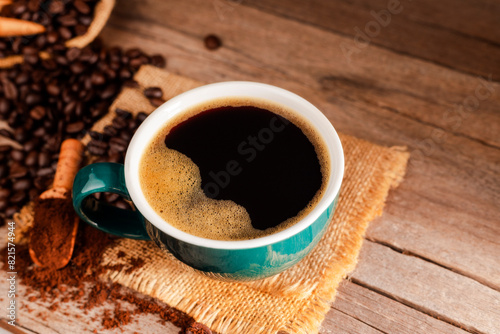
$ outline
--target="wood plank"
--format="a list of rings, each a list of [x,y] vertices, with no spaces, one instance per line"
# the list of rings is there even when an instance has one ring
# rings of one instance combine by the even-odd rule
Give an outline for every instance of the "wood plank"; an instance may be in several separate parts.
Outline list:
[[[500,292],[491,289],[473,280],[418,258],[401,254],[381,245],[367,241],[363,245],[358,266],[351,276],[353,282],[360,284],[378,292],[385,294],[411,307],[455,325],[473,333],[500,333]]]
[[[455,133],[447,132],[429,124],[363,100],[361,90],[349,99],[333,96],[331,91],[325,92],[310,80],[310,72],[297,70],[298,65],[289,60],[290,70],[285,64],[273,61],[270,65],[268,59],[279,55],[269,55],[269,47],[259,44],[258,38],[238,45],[238,51],[225,47],[215,52],[205,50],[201,41],[202,31],[210,23],[199,16],[200,22],[188,22],[198,27],[197,34],[182,32],[183,26],[179,23],[174,29],[160,24],[146,24],[139,8],[133,7],[139,11],[138,17],[113,17],[110,24],[103,33],[106,42],[129,46],[139,45],[148,51],[162,53],[169,58],[169,70],[206,82],[229,80],[256,80],[278,85],[296,92],[313,102],[325,113],[338,130],[385,145],[408,145],[413,152],[406,180],[391,196],[398,196],[396,200],[390,202],[386,209],[398,218],[383,222],[378,234],[388,233],[386,239],[404,249],[408,238],[406,232],[412,233],[418,230],[418,243],[412,238],[411,251],[476,279],[500,290],[500,268],[498,260],[500,227],[494,223],[498,218],[500,155],[498,150]],[[253,26],[253,20],[259,21],[258,26],[283,25],[275,34],[285,34],[281,31],[298,29],[296,23],[277,18],[238,6],[234,19],[243,27]],[[436,77],[451,77],[465,83],[466,76],[432,65],[423,65],[432,67],[425,72],[440,73]],[[173,7],[168,11],[160,5],[159,9],[146,12],[164,12],[170,25],[176,23],[169,17],[178,15],[183,18],[185,8]],[[308,48],[290,41],[290,45],[279,44],[285,54],[295,48]],[[324,32],[314,30],[309,39],[328,40]],[[396,57],[404,68],[404,61],[413,61],[386,52],[384,57]],[[448,80],[450,92],[465,91]],[[477,261],[477,244],[483,245],[480,252],[484,257],[483,261]],[[365,67],[372,72],[377,63],[368,63]],[[456,245],[450,249],[460,249],[462,252],[448,251],[447,245]],[[230,36],[237,36],[235,30],[244,28],[233,27],[234,31]],[[315,41],[313,45],[320,49],[320,41]],[[485,128],[495,128],[483,123]],[[447,233],[445,229],[451,229],[453,233]],[[309,53],[300,51],[305,57]],[[464,128],[470,123],[464,121]],[[215,18],[205,13],[209,19]],[[474,92],[474,84],[469,87]],[[446,113],[441,108],[438,113]],[[230,28],[218,28],[225,31]],[[304,26],[303,30],[312,29]]]
[[[420,312],[401,303],[346,280],[341,283],[339,287],[337,296],[333,305],[333,309],[338,310],[364,323],[374,327],[383,332],[389,334],[426,334],[431,333],[440,334],[468,334],[464,330]]]
[[[320,334],[354,334],[352,333],[361,334],[382,334],[383,332],[360,321],[340,311],[335,309],[331,309],[328,313],[319,331]]]
[[[382,46],[400,53],[406,54],[468,73],[485,76],[491,73],[498,82],[500,78],[500,67],[497,60],[500,55],[500,27],[497,20],[500,15],[500,3],[492,1],[444,1],[423,0],[419,1],[398,1],[399,5],[389,19],[382,17],[381,22],[385,25],[372,26],[373,32],[366,35],[370,43]],[[306,2],[298,0],[287,1],[286,7],[280,0],[256,0],[243,4],[253,6],[278,15],[288,17],[320,27],[327,30],[351,36],[351,42],[347,45],[355,47],[354,39],[360,30],[366,34],[366,26],[370,21],[377,22],[371,11],[378,13],[383,10],[387,11],[389,2],[385,0],[324,1],[316,0]],[[359,47],[360,52],[364,52],[363,48]],[[355,54],[352,61],[356,61]]]
[[[296,80],[307,86],[324,92],[327,98],[340,103],[349,103],[354,99],[402,113],[408,116],[458,134],[474,138],[500,148],[500,138],[497,134],[500,129],[500,116],[496,107],[500,102],[500,83],[489,83],[485,92],[481,88],[482,81],[476,77],[455,72],[427,62],[394,53],[373,45],[368,46],[357,58],[355,63],[348,63],[338,46],[353,39],[250,8],[243,2],[227,18],[221,21],[211,2],[199,0],[179,3],[174,1],[131,1],[117,8],[109,23],[134,31],[138,35],[153,37],[157,42],[176,43],[181,47],[193,51],[186,57],[203,57],[210,62],[214,60],[231,61],[238,67],[244,61],[258,67],[286,74],[290,80]],[[222,38],[225,47],[216,53],[203,50],[202,39],[208,33],[216,33]],[[154,31],[161,27],[169,28],[184,34],[184,39],[173,38],[169,41],[172,34],[160,36]],[[478,106],[472,105],[465,110],[456,106],[474,102],[476,88],[482,97],[488,97],[480,101]],[[484,63],[486,55],[482,54],[475,57]],[[228,57],[231,50],[238,55]]]

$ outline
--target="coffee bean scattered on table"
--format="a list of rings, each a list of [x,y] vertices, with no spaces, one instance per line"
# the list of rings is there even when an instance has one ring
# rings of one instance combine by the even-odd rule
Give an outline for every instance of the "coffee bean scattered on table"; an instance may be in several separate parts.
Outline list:
[[[207,35],[204,39],[204,43],[205,47],[209,50],[215,50],[221,47],[222,45],[222,43],[219,37],[215,35],[211,34],[209,35]]]
[[[13,149],[9,146],[0,146],[0,188],[10,191],[8,195],[0,192],[0,219],[0,225],[9,218],[31,199],[50,186],[55,172],[60,144],[67,138],[82,138],[97,120],[107,113],[109,107],[123,86],[134,85],[132,77],[141,65],[151,63],[154,57],[157,64],[165,64],[162,56],[158,55],[150,57],[138,49],[124,50],[117,48],[106,49],[97,41],[82,49],[67,49],[55,51],[51,59],[43,60],[37,57],[32,61],[16,65],[12,68],[0,70],[0,119],[6,121],[13,131],[3,130],[1,135],[11,138],[23,146],[21,150]],[[129,135],[120,132],[127,127],[135,128],[125,120],[116,120],[116,128],[109,128],[106,134],[111,136],[118,135],[110,146],[103,148],[95,144],[92,150],[101,150],[121,153],[128,144]]]

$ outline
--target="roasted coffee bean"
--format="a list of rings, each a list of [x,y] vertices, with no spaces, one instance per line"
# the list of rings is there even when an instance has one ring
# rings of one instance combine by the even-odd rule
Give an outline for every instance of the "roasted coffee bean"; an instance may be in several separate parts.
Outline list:
[[[102,99],[108,99],[116,94],[117,90],[117,87],[114,85],[109,85],[102,91],[100,95]]]
[[[89,136],[93,139],[99,141],[103,141],[104,139],[104,135],[96,131],[92,131],[92,130],[88,132]]]
[[[66,57],[68,60],[68,61],[72,62],[79,57],[81,53],[81,49],[74,47],[72,47],[66,51]]]
[[[147,117],[149,115],[142,111],[138,113],[136,117],[136,120],[142,123]]]
[[[123,151],[127,148],[128,144],[128,141],[118,137],[114,137],[110,139],[109,143],[109,147],[118,151],[118,152],[122,152]]]
[[[1,136],[9,138],[13,138],[13,133],[6,129],[0,129],[0,136]]]
[[[0,188],[0,199],[5,199],[9,197],[11,193],[12,192],[8,189],[4,188]]]
[[[34,93],[29,93],[25,98],[25,103],[29,106],[33,106],[39,104],[42,100],[42,98],[40,94]]]
[[[73,26],[77,24],[77,19],[75,15],[70,14],[66,14],[58,17],[57,20],[61,25],[66,27],[71,26]]]
[[[107,193],[106,196],[106,200],[110,203],[112,203],[118,200],[121,197],[118,194],[114,193]]]
[[[111,162],[118,163],[122,162],[123,158],[122,154],[116,153],[112,154],[111,153],[108,157],[108,162]]]
[[[36,54],[30,54],[24,55],[24,60],[26,63],[34,65],[35,64],[39,61],[40,58],[39,58],[38,54],[34,53]]]
[[[41,177],[45,177],[50,175],[54,173],[54,171],[52,167],[44,167],[46,168],[42,168],[37,171],[36,176]]]
[[[84,65],[80,62],[79,61],[72,63],[70,66],[71,71],[75,74],[81,74],[85,69]]]
[[[35,136],[39,138],[41,138],[45,136],[46,135],[46,131],[45,128],[41,127],[40,127],[34,131],[33,134]]]
[[[21,178],[25,177],[28,173],[28,169],[21,165],[17,163],[15,163],[11,165],[10,170],[9,177],[15,179]]]
[[[105,155],[107,151],[105,151],[107,150],[100,147],[89,144],[88,146],[87,144],[87,148],[90,153],[94,155],[101,156]]]
[[[129,134],[133,134],[138,127],[138,125],[141,123],[139,122],[135,119],[132,120],[130,120],[128,124],[128,130],[130,130]]]
[[[91,11],[91,9],[84,1],[80,0],[76,0],[73,4],[77,11],[83,14],[89,14]]]
[[[120,199],[113,203],[115,207],[122,209],[129,210],[131,210],[132,209],[128,203],[124,200]]]
[[[163,92],[160,87],[148,87],[143,92],[146,97],[151,99],[152,98],[160,98],[163,96]]]
[[[123,139],[124,141],[129,142],[132,137],[132,134],[127,131],[122,131],[119,138]]]
[[[5,79],[2,80],[2,84],[4,89],[4,94],[7,99],[12,100],[16,100],[18,96],[18,90],[14,84],[9,80],[5,78]]]
[[[106,80],[105,76],[101,73],[97,72],[93,72],[90,78],[92,84],[95,85],[101,85],[105,83],[106,81]]]
[[[89,145],[104,149],[105,150],[107,150],[109,146],[110,145],[106,142],[101,140],[96,140],[92,139],[89,143]]]
[[[23,161],[25,157],[25,153],[21,150],[18,150],[16,149],[11,151],[10,156],[12,160],[17,162],[21,162]]]
[[[124,119],[128,119],[132,117],[132,113],[130,113],[130,112],[120,108],[116,108],[115,111],[116,115],[121,118]]]
[[[2,212],[6,210],[8,206],[8,202],[7,199],[3,198],[0,198],[0,212]]]
[[[37,138],[33,138],[30,140],[25,142],[23,146],[24,151],[29,152],[33,151],[39,147],[40,142]]]
[[[91,16],[83,15],[78,18],[79,22],[85,26],[87,26],[87,27],[91,24],[92,20],[92,18]]]
[[[22,190],[18,190],[20,191],[16,191],[10,198],[10,203],[17,204],[24,202],[27,197],[26,191]]]
[[[109,125],[108,125],[104,127],[103,132],[103,133],[109,137],[113,137],[117,135],[118,133],[118,132],[113,126]]]
[[[13,137],[14,140],[21,144],[25,142],[28,138],[28,133],[22,128],[18,128],[14,130]]]
[[[0,114],[6,114],[10,109],[10,102],[5,98],[0,98]]]
[[[160,68],[164,68],[166,66],[166,62],[165,58],[161,55],[153,55],[151,58],[151,64],[155,66]]]
[[[20,85],[28,83],[28,82],[30,79],[30,78],[29,74],[25,72],[21,72],[15,79],[15,81],[14,81],[16,85]]]
[[[127,123],[124,119],[117,117],[115,117],[112,121],[112,125],[115,129],[119,130],[123,129],[127,127]]]
[[[43,119],[46,115],[46,111],[45,107],[41,106],[36,106],[32,109],[31,109],[29,114],[32,119],[39,120]]]
[[[46,36],[47,36],[47,42],[51,44],[55,44],[58,40],[59,38],[59,34],[55,31],[50,31],[52,32],[48,32]]]
[[[209,50],[215,50],[221,47],[222,43],[219,37],[215,36],[217,35],[209,34],[211,35],[207,35],[204,39],[204,43],[205,47]]]
[[[80,121],[72,123],[66,125],[66,132],[70,134],[74,134],[82,131],[85,127],[85,126],[84,122]]]
[[[12,186],[12,190],[17,191],[24,191],[29,190],[32,185],[32,181],[30,179],[26,178],[24,179],[20,179],[15,181]]]
[[[51,161],[50,155],[46,152],[40,152],[40,153],[38,156],[38,166],[41,167],[45,167],[50,165]]]
[[[166,101],[160,98],[152,98],[148,100],[150,101],[148,102],[150,102],[152,106],[157,107],[161,106],[162,104],[166,102]]]
[[[28,153],[24,161],[25,165],[29,167],[36,166],[38,162],[38,152],[34,151],[32,151]]]
[[[65,5],[63,0],[54,0],[50,2],[49,9],[49,13],[54,14],[59,14],[63,12],[65,8]]]

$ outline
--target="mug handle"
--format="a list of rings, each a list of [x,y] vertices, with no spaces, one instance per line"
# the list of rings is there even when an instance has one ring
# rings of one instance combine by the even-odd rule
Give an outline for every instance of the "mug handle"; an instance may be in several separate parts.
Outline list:
[[[111,192],[117,194],[130,201],[130,197],[126,187],[123,164],[103,162],[105,163],[96,163],[83,167],[76,175],[73,186],[73,205],[76,212],[83,221],[105,232],[119,236],[134,239],[151,240],[146,231],[144,217],[136,210],[121,209],[97,200],[91,194],[101,192]]]

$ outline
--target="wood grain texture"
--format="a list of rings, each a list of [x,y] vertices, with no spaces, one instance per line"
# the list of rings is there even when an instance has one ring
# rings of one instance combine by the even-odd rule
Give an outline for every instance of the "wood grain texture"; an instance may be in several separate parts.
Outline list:
[[[147,50],[165,54],[169,60],[169,70],[207,82],[227,80],[252,80],[272,83],[298,93],[317,105],[328,117],[338,130],[385,145],[408,145],[413,151],[406,179],[400,188],[391,195],[386,211],[396,218],[377,221],[378,230],[369,230],[369,238],[390,243],[474,278],[496,289],[500,288],[499,244],[500,222],[497,204],[500,200],[500,156],[498,148],[500,121],[495,106],[499,104],[500,94],[495,93],[481,105],[476,113],[450,113],[450,106],[463,100],[475,92],[478,82],[476,77],[385,50],[373,45],[368,47],[354,67],[349,67],[335,47],[347,38],[332,33],[246,7],[244,3],[235,7],[220,21],[218,11],[209,3],[193,1],[176,4],[165,2],[128,2],[121,5],[104,33],[106,42],[130,46],[140,43]],[[209,51],[203,48],[202,37],[213,31],[222,37],[224,45],[219,51]],[[334,79],[322,80],[328,73],[337,73]],[[495,91],[500,93],[500,85],[492,83]],[[477,261],[478,252],[482,257],[483,261]],[[371,87],[385,87],[373,91]],[[159,9],[151,12],[151,6]],[[458,253],[455,249],[467,250]]]
[[[383,294],[388,295],[404,304],[471,332],[494,334],[500,332],[500,292],[491,289],[473,280],[415,257],[401,254],[381,245],[366,241],[363,246],[360,256],[360,262],[351,277],[353,281]]]
[[[313,27],[247,7],[244,1],[222,20],[211,2],[198,0],[179,3],[175,1],[150,2],[146,1],[129,2],[117,8],[117,15],[113,18],[120,18],[120,26],[157,39],[153,24],[185,34],[187,38],[201,40],[205,34],[216,33],[221,37],[227,50],[245,57],[246,62],[257,62],[257,66],[287,74],[289,80],[297,80],[301,83],[324,93],[326,98],[339,104],[357,101],[398,112],[423,122],[427,122],[451,132],[479,139],[500,148],[499,127],[500,117],[496,107],[500,102],[500,85],[492,82],[482,96],[490,96],[479,103],[478,107],[457,115],[456,105],[462,104],[482,82],[476,76],[463,74],[417,59],[395,53],[371,44],[358,54],[356,61],[349,62],[342,53],[340,45],[350,42],[352,38]],[[239,67],[241,62],[230,61],[235,56],[219,51],[208,54]],[[202,43],[198,42],[197,48],[191,49],[192,53],[201,55]],[[134,19],[138,22],[149,22],[147,27],[134,24]],[[264,80],[270,80],[270,75],[265,75]],[[468,126],[462,126],[466,119]],[[169,39],[164,34],[163,41]],[[150,11],[153,6],[158,10]],[[189,42],[183,48],[189,48]],[[486,81],[490,72],[485,75]],[[491,91],[498,93],[489,95]]]
[[[416,310],[399,302],[379,294],[366,288],[348,281],[344,281],[339,287],[338,294],[332,308],[340,311],[366,324],[378,329],[384,333],[391,334],[426,334],[430,333],[439,334],[467,334],[467,332],[443,321],[437,319]]]
[[[409,0],[397,1],[378,0],[330,1],[315,0],[306,2],[298,0],[287,1],[286,7],[280,0],[257,0],[243,3],[266,11],[298,20],[324,29],[351,37],[351,42],[346,45],[356,47],[354,38],[361,35],[358,29],[368,37],[367,42],[381,46],[397,52],[472,74],[485,76],[492,74],[497,82],[500,78],[500,67],[497,60],[500,55],[500,27],[497,20],[500,15],[500,3],[493,1],[439,1],[425,0],[413,1]],[[395,3],[394,11],[386,16],[391,3]],[[369,22],[379,22],[378,28]],[[355,53],[352,61],[356,61]],[[379,16],[379,21],[374,17]]]
[[[328,314],[319,332],[321,334],[354,334],[352,333],[361,334],[382,334],[383,332],[352,317],[336,309],[331,309]]]

